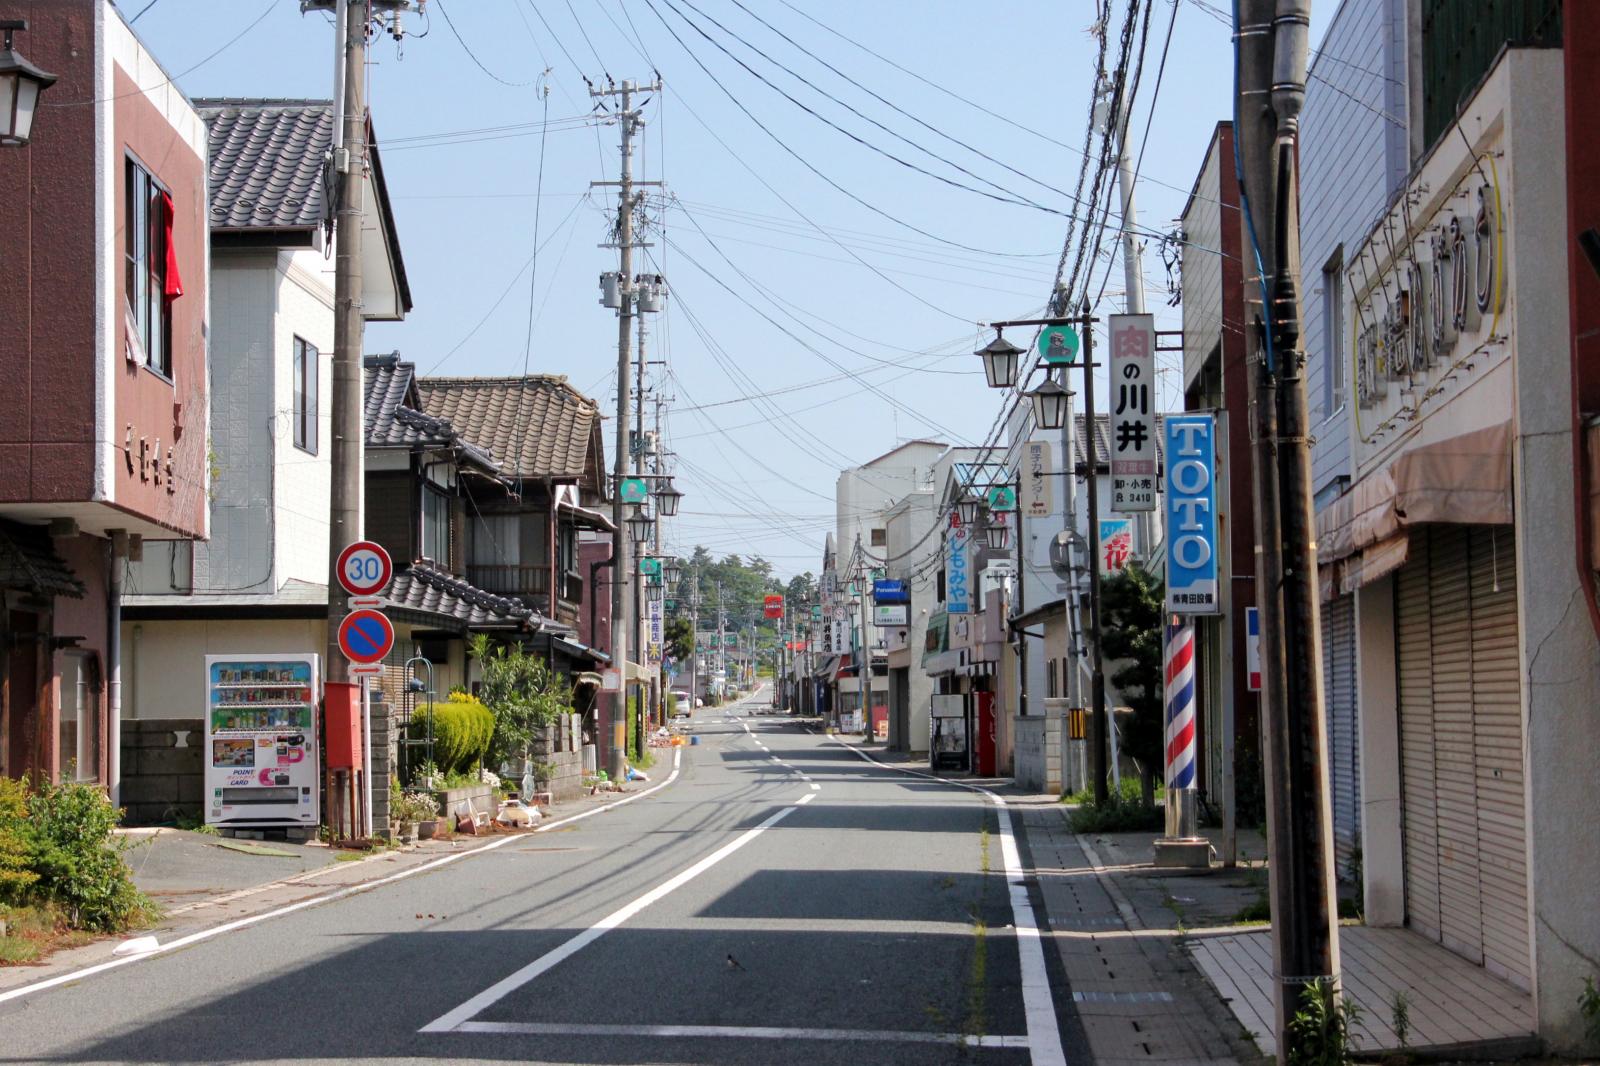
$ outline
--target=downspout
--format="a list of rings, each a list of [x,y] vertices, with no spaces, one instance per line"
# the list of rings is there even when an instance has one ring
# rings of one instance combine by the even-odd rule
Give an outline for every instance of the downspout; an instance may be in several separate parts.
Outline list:
[[[553,620],[558,619],[558,583],[561,576],[558,572],[558,561],[557,539],[558,531],[557,510],[558,506],[553,478],[548,476],[544,479],[548,502],[547,531],[547,551],[550,577],[548,595],[548,617]]]
[[[121,728],[121,638],[123,571],[128,549],[128,536],[125,531],[113,531],[108,547],[107,638],[106,646],[108,707],[107,716],[108,796],[113,807],[120,807],[121,765],[120,750]]]

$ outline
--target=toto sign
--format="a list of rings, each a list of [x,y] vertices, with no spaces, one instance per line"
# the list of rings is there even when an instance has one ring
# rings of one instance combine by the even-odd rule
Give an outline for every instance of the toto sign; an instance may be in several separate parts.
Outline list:
[[[1180,615],[1219,613],[1215,465],[1215,417],[1210,414],[1172,414],[1165,418],[1167,567],[1166,610]]]

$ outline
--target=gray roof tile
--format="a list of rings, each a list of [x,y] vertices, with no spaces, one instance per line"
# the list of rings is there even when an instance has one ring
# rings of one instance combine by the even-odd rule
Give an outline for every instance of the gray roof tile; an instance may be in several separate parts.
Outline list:
[[[44,597],[63,596],[81,599],[85,594],[85,586],[56,552],[44,528],[9,522],[0,522],[0,588],[22,590]]]
[[[210,203],[210,226],[215,230],[286,229],[315,229],[327,219],[327,202],[323,181],[324,160],[331,147],[334,127],[331,102],[321,100],[235,99],[213,98],[193,101],[208,128]]]
[[[503,475],[510,478],[580,478],[587,472],[591,439],[600,416],[596,403],[569,385],[564,376],[534,375],[522,377],[416,378],[424,413],[448,421],[466,438],[489,451],[501,461]]]
[[[430,565],[427,561],[418,561],[395,576],[385,596],[395,610],[407,610],[436,617],[452,619],[471,628],[540,627],[544,617],[514,599],[489,593]]]

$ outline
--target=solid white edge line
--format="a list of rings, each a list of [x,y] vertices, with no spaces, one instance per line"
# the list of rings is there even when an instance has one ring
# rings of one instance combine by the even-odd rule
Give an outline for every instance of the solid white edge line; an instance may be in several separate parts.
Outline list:
[[[464,1033],[555,1036],[671,1038],[676,1037],[840,1041],[892,1043],[943,1044],[984,1048],[1024,1048],[1028,1046],[1026,1035],[981,1035],[910,1031],[692,1025],[682,1025],[490,1022],[469,1022],[460,1024],[455,1031]]]
[[[1054,1007],[1054,1000],[1036,917],[1027,893],[1012,824],[1015,813],[998,794],[982,787],[884,763],[841,740],[833,738],[840,745],[880,769],[921,777],[982,794],[1005,814],[997,820],[1018,949],[1029,1050],[1032,1066],[1065,1066],[1066,1061]]]
[[[607,915],[594,924],[418,1030],[423,1033],[438,1033],[458,1031],[460,1026],[508,995],[527,984],[654,903],[665,897],[728,857],[792,813],[812,797],[809,793],[793,804],[782,808],[766,819],[666,881]]]
[[[452,854],[373,881],[351,886],[322,895],[186,935],[139,955],[116,958],[0,993],[0,1004],[130,964],[145,961],[202,941],[321,904],[333,902],[372,890],[471,857],[483,854],[519,840],[522,836],[506,836],[469,850]],[[543,832],[602,813],[644,797],[671,784],[679,776],[682,748],[674,750],[673,771],[661,783],[606,805],[543,825],[533,832]]]

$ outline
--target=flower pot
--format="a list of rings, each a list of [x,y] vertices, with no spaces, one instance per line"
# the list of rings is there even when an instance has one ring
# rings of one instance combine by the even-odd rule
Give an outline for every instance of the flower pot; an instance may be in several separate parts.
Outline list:
[[[438,823],[437,819],[422,820],[417,824],[418,838],[424,840],[433,838],[436,834]]]
[[[401,822],[400,827],[399,838],[402,843],[411,843],[415,841],[417,837],[417,823],[413,822]]]

